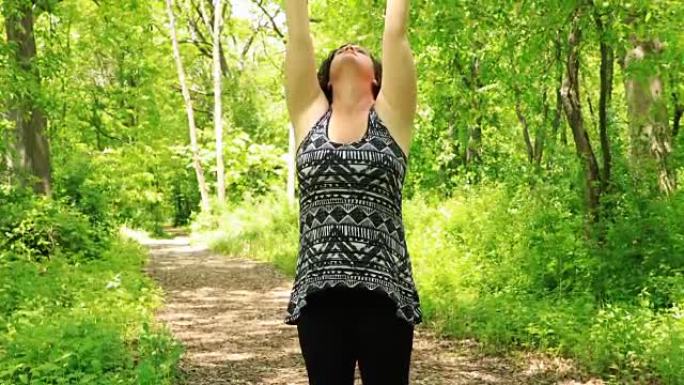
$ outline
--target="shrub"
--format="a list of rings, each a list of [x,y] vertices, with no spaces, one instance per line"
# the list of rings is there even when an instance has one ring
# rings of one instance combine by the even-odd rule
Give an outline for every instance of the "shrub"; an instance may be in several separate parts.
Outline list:
[[[93,226],[88,216],[61,201],[41,196],[35,196],[25,190],[0,188],[0,232],[3,236],[0,240],[0,261],[8,261],[20,258],[35,262],[41,262],[49,258],[62,257],[74,263],[99,258],[103,250],[107,248],[110,240],[110,235],[107,229],[98,228]]]

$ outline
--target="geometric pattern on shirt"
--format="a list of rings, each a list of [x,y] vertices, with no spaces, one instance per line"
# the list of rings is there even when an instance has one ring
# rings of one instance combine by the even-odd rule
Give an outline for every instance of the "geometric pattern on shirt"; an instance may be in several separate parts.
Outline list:
[[[423,322],[419,296],[414,282],[410,257],[406,244],[402,213],[402,190],[407,168],[407,159],[403,151],[392,137],[373,106],[369,111],[367,131],[361,139],[351,143],[339,143],[331,141],[327,134],[332,109],[328,108],[303,139],[296,152],[296,166],[299,191],[299,227],[300,239],[295,276],[284,322],[291,325],[297,324],[308,294],[331,287],[343,286],[371,290],[384,294],[396,304],[396,316],[414,325]]]

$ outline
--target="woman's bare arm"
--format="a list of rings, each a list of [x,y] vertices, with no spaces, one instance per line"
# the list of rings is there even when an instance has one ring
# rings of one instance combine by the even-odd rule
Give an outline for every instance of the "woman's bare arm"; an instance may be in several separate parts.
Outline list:
[[[378,98],[378,103],[389,109],[389,115],[392,120],[397,135],[402,136],[402,142],[408,143],[410,136],[410,132],[416,111],[417,88],[416,69],[407,35],[409,10],[409,0],[387,0],[382,57],[383,66],[382,85]]]
[[[317,79],[313,42],[310,31],[308,8],[308,0],[285,0],[285,8],[288,33],[286,47],[285,70],[285,84],[287,107],[291,120],[297,131],[301,131],[302,127],[306,122],[301,121],[305,118],[305,113],[317,98],[324,96]]]

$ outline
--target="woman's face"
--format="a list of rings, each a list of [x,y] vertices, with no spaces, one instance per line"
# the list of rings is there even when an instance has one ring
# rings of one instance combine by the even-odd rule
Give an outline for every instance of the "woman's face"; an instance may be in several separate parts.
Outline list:
[[[352,44],[347,44],[336,50],[330,68],[330,85],[339,78],[340,70],[347,66],[352,66],[356,68],[363,79],[367,81],[369,85],[375,82],[376,84],[374,73],[374,64],[372,59],[371,59],[369,51],[363,47]]]

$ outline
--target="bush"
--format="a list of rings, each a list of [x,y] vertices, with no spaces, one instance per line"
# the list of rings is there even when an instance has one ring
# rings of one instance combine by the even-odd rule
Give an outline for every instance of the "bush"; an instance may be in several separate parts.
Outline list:
[[[91,222],[89,217],[61,201],[41,196],[35,196],[26,191],[5,188],[0,190],[0,232],[3,236],[0,240],[0,261],[8,261],[20,258],[35,262],[42,262],[47,259],[57,257],[63,257],[73,263],[97,259],[109,245],[110,237],[109,229],[94,227]]]
[[[214,213],[203,213],[198,216],[192,226],[192,230],[195,237],[203,238],[213,249],[226,253],[246,255],[256,259],[271,262],[284,271],[294,274],[296,263],[299,230],[297,217],[298,213],[298,206],[289,202],[283,191],[277,191],[272,194],[247,200],[240,205],[227,205],[222,208],[217,208]]]
[[[62,258],[47,259],[41,265],[18,259],[0,267],[0,333],[0,384],[56,384],[63,383],[86,384],[147,384],[151,385],[172,384],[177,376],[177,363],[182,353],[182,347],[164,326],[153,323],[155,309],[163,303],[162,294],[155,285],[153,280],[140,271],[147,255],[137,244],[115,240],[101,258],[75,268]]]

